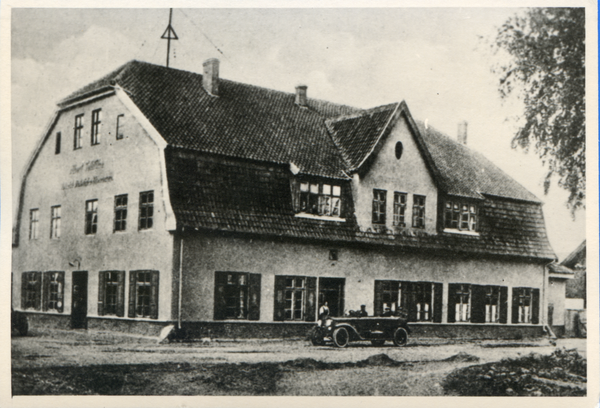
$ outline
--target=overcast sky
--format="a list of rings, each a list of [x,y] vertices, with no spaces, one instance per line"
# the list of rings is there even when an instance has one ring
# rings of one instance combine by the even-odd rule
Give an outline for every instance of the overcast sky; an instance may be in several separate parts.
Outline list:
[[[544,210],[550,242],[561,260],[585,238],[585,211],[578,211],[575,222],[565,205],[567,193],[554,184],[548,196],[543,193],[544,170],[535,154],[512,150],[510,144],[517,122],[505,120],[519,112],[519,104],[502,105],[496,89],[497,79],[489,70],[493,62],[488,45],[478,37],[490,37],[505,20],[520,9],[479,8],[387,8],[379,9],[174,9],[172,24],[180,40],[172,42],[171,67],[198,72],[207,58],[216,57],[221,60],[220,74],[224,78],[289,92],[300,82],[308,85],[308,96],[364,108],[405,100],[413,116],[455,138],[459,121],[468,120],[468,145],[483,154],[545,202]],[[132,59],[165,65],[167,41],[159,39],[168,24],[169,9],[12,9],[12,113],[13,195],[18,194],[19,178],[59,99]]]

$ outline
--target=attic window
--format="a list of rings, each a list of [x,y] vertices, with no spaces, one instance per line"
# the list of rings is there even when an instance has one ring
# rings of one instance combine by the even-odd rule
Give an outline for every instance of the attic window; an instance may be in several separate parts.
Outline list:
[[[402,142],[398,141],[395,146],[395,155],[398,160],[401,158],[403,151],[403,146]]]
[[[299,207],[298,209],[300,213],[331,217],[341,217],[341,186],[315,182],[301,182],[297,191]]]
[[[478,207],[474,204],[465,202],[453,201],[446,201],[444,213],[444,227],[446,232],[460,231],[461,232],[476,232],[478,228]]]

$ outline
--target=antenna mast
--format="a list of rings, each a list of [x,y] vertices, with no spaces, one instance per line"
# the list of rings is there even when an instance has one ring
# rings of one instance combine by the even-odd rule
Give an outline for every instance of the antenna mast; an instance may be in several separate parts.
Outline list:
[[[171,24],[172,18],[172,8],[170,8],[169,21],[168,26],[165,31],[161,37],[161,39],[167,39],[168,43],[167,48],[166,67],[168,68],[169,67],[170,45],[171,40],[178,40],[178,37],[173,28]]]

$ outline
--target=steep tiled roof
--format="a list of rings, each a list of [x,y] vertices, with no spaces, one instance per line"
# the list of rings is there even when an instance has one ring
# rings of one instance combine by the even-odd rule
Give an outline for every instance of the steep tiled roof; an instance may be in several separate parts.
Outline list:
[[[580,245],[561,262],[561,264],[569,268],[573,269],[579,264],[585,267],[586,257],[586,239]]]

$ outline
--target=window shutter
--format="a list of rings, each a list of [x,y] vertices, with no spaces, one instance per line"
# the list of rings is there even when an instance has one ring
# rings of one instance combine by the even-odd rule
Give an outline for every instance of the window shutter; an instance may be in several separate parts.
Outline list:
[[[296,213],[300,212],[300,185],[299,181],[295,178],[293,176],[290,180],[291,191],[292,199],[293,211]]]
[[[36,282],[35,289],[36,287],[35,294],[36,294],[35,299],[35,308],[36,310],[40,310],[41,306],[42,284],[41,279],[42,281],[42,273],[40,272],[34,272],[34,273],[36,277]]]
[[[458,284],[449,284],[449,290],[448,311],[448,315],[447,317],[448,323],[454,323],[456,320],[455,311],[456,307],[457,299],[456,293],[459,286]]]
[[[51,273],[46,272],[42,274],[42,284],[43,288],[42,293],[42,310],[47,312],[48,308],[48,301],[50,281]]]
[[[306,277],[306,283],[307,287],[306,291],[307,297],[306,295],[305,316],[305,321],[310,322],[314,322],[316,317],[317,307],[316,297],[317,277]]]
[[[261,278],[261,274],[255,274],[249,273],[249,301],[248,320],[259,320],[260,316],[260,300]]]
[[[134,271],[130,271],[129,288],[129,308],[128,313],[129,317],[133,318],[137,314],[135,313],[136,293],[137,293],[136,286],[136,277],[137,273]]]
[[[27,289],[26,291],[28,280],[29,282],[29,274],[28,272],[24,272],[23,274],[22,272],[21,287],[21,307],[23,310],[26,309],[26,297]]]
[[[534,324],[538,324],[539,322],[539,316],[540,304],[539,306],[540,298],[540,290],[536,288],[532,290],[532,323]]]
[[[124,315],[124,302],[125,272],[123,271],[119,271],[118,274],[117,300],[117,316],[119,317],[123,317]]]
[[[406,282],[402,282],[402,294],[404,299],[403,304],[403,308],[407,311],[408,315],[408,321],[413,322],[417,321],[417,315],[416,298],[417,286],[419,283]]]
[[[104,316],[104,306],[106,278],[106,272],[102,271],[99,272],[98,295],[98,315],[100,316]]]
[[[57,277],[57,281],[59,286],[57,296],[57,310],[60,314],[61,313],[63,312],[64,304],[64,272],[57,272],[58,276]]]
[[[500,288],[500,312],[499,317],[500,323],[507,323],[508,301],[508,288],[504,286],[503,286],[501,287]]]
[[[383,313],[383,291],[385,283],[385,281],[377,280],[375,282],[375,286],[374,291],[375,289],[374,298],[374,316],[381,316]]]
[[[434,293],[433,316],[433,323],[442,323],[442,318],[443,298],[442,300],[443,292],[443,283],[434,283]]]
[[[471,285],[471,323],[485,323],[485,313],[486,291],[486,287],[479,285]]]
[[[274,305],[274,321],[284,321],[284,310],[285,302],[284,298],[285,284],[285,280],[286,280],[285,276],[275,276],[275,285],[274,290],[275,288]]]
[[[519,288],[514,288],[513,286],[512,291],[512,309],[511,318],[513,319],[510,321],[514,324],[518,323],[518,298]]]
[[[150,317],[153,319],[158,319],[158,312],[159,306],[158,308],[159,294],[159,271],[151,271],[151,285],[150,308]]]
[[[224,320],[226,315],[226,305],[224,293],[227,276],[227,272],[215,272],[215,277],[214,300],[214,320]]]

